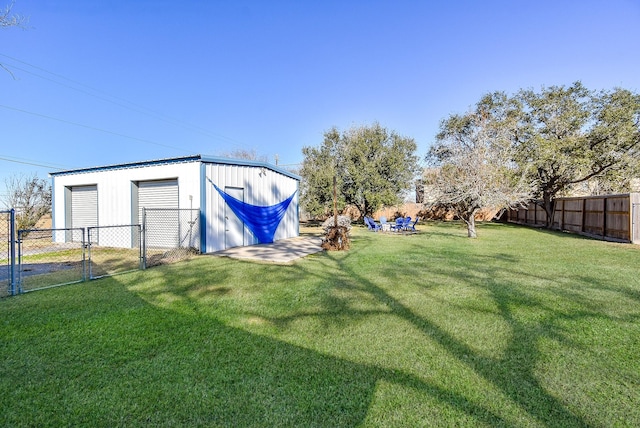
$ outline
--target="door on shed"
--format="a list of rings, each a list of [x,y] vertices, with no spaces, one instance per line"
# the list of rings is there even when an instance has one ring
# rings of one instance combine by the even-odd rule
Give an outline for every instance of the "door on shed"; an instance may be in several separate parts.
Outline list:
[[[244,245],[244,224],[242,220],[238,218],[228,204],[225,204],[225,249]],[[225,193],[240,201],[244,201],[244,188],[225,187]]]
[[[166,180],[148,181],[138,182],[138,196],[139,218],[140,224],[144,221],[146,244],[149,247],[160,248],[173,248],[179,245],[179,218],[178,179]],[[147,212],[143,220],[143,208]]]
[[[68,212],[69,223],[71,228],[81,228],[94,227],[98,226],[98,208],[97,185],[89,185],[85,186],[74,186],[70,188],[70,204]],[[81,235],[75,233],[71,233],[68,240],[80,240]],[[93,234],[91,239],[97,242],[97,234]]]

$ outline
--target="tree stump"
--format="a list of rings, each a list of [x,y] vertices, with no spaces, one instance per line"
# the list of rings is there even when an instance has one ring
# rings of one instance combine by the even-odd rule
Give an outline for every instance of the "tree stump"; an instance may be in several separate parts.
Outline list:
[[[333,226],[328,228],[325,236],[322,243],[321,247],[326,250],[331,251],[337,251],[348,250],[350,246],[350,240],[348,236],[348,228],[344,226]]]

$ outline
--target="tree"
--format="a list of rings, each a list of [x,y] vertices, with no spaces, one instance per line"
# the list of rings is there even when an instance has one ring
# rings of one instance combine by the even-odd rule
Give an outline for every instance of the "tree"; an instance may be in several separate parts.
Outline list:
[[[269,158],[265,155],[258,155],[255,149],[248,150],[244,149],[238,149],[231,151],[222,153],[221,156],[230,158],[235,159],[239,159],[255,161],[267,162]]]
[[[3,9],[0,9],[0,28],[19,27],[25,27],[28,18],[16,14],[12,14],[12,9],[15,1],[13,1]],[[13,73],[6,67],[0,63],[0,68],[2,68],[9,73],[13,78]]]
[[[581,184],[597,182],[617,189],[629,184],[640,163],[640,96],[625,89],[617,89],[597,93],[587,89],[578,81],[568,87],[556,86],[544,88],[539,92],[528,90],[520,91],[515,97],[519,102],[519,120],[512,132],[512,137],[517,149],[516,161],[523,169],[527,169],[536,186],[535,197],[539,198],[547,216],[547,227],[551,226],[553,218],[553,200]]]
[[[15,2],[13,1],[2,10],[0,10],[0,28],[15,27],[24,27],[28,19],[18,14],[12,14],[12,9]]]
[[[495,93],[486,96],[477,104],[475,110],[463,115],[454,114],[441,122],[435,145],[430,149],[426,160],[433,166],[423,178],[428,186],[437,205],[453,210],[466,224],[468,237],[477,238],[475,218],[478,211],[484,208],[505,208],[515,206],[531,198],[532,185],[512,161],[514,154],[510,130],[514,123],[513,109],[504,93]]]
[[[413,139],[400,136],[376,123],[372,125],[353,127],[342,133],[335,127],[324,133],[324,141],[320,147],[303,147],[304,159],[300,173],[303,179],[301,189],[301,200],[304,208],[313,214],[320,215],[331,211],[333,204],[333,176],[337,178],[338,207],[341,211],[348,205],[355,205],[362,215],[370,215],[384,205],[393,205],[400,201],[402,193],[412,188],[414,179],[418,169],[418,158],[415,154],[417,146]]]
[[[35,174],[31,176],[11,176],[5,180],[6,190],[8,195],[3,199],[6,206],[16,209],[16,221],[18,229],[28,229],[33,227],[42,216],[51,212],[51,186],[46,180],[38,178]]]

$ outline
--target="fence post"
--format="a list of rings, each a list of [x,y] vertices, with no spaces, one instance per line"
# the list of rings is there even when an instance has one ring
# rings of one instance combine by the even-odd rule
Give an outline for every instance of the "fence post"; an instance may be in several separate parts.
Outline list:
[[[17,295],[16,270],[16,250],[15,246],[16,242],[15,212],[16,210],[12,208],[10,211],[10,256],[9,254],[10,262],[10,283],[11,295]]]
[[[88,279],[91,280],[93,279],[92,267],[91,246],[91,233],[92,227],[88,227],[84,230],[86,230],[87,239],[86,244],[87,249],[88,271]],[[87,278],[83,278],[84,281]],[[84,248],[84,243],[83,246]]]
[[[605,239],[606,238],[607,228],[607,199],[606,196],[603,200],[603,217],[602,234],[602,238]]]
[[[22,256],[23,252],[22,245],[22,231],[18,231],[17,233],[18,255],[18,271],[19,273],[17,281],[17,293],[21,293],[22,291]]]
[[[142,262],[142,269],[145,270],[146,268],[147,261],[146,240],[146,209],[144,206],[142,209],[142,215],[141,236],[141,240]]]

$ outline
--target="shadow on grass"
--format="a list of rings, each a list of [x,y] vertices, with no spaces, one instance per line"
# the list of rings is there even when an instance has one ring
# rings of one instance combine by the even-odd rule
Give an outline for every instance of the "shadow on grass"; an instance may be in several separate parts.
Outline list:
[[[340,269],[349,279],[349,283],[357,283],[361,289],[389,308],[391,314],[407,321],[445,349],[457,360],[463,363],[476,374],[496,387],[534,419],[549,425],[569,427],[588,426],[585,420],[572,412],[560,401],[542,386],[533,372],[539,359],[538,341],[545,332],[553,330],[553,318],[542,329],[540,325],[528,325],[520,321],[512,312],[513,306],[541,304],[513,287],[494,281],[495,273],[486,268],[489,264],[484,256],[473,256],[459,253],[458,257],[465,260],[466,269],[456,272],[445,266],[429,266],[429,273],[444,275],[456,275],[463,283],[486,289],[498,306],[500,317],[509,325],[512,336],[508,345],[499,358],[483,356],[432,321],[417,313],[409,307],[396,299],[386,290],[351,269],[347,263],[340,263]],[[480,421],[493,425],[510,425],[507,421],[460,396],[436,389],[431,385],[414,381],[414,386],[453,408],[457,408]],[[419,278],[425,272],[416,267],[414,273],[404,272],[405,276]],[[344,317],[349,305],[345,303],[340,311]],[[393,382],[400,379],[388,378],[388,373],[382,373],[383,378]],[[514,259],[508,255],[501,255],[502,259],[510,262]],[[449,254],[448,259],[456,258]],[[334,307],[335,303],[331,302],[329,306]]]
[[[406,370],[394,369],[381,365],[356,362],[227,325],[212,316],[202,306],[220,304],[217,299],[232,292],[239,272],[252,263],[218,259],[215,271],[193,272],[189,264],[158,269],[152,273],[138,273],[134,291],[118,278],[111,278],[100,284],[101,300],[83,303],[88,308],[79,315],[83,330],[68,329],[69,321],[61,318],[46,341],[33,343],[27,338],[16,346],[26,349],[28,361],[44,363],[33,373],[28,365],[1,372],[9,374],[0,384],[13,397],[36,397],[36,400],[11,400],[12,405],[0,418],[1,425],[28,424],[76,425],[91,422],[100,425],[301,426],[356,426],[367,422],[381,382],[417,391],[450,410],[468,425],[512,426],[515,419],[454,387],[448,387]],[[557,292],[561,298],[575,301],[580,310],[569,312],[550,304],[549,300],[509,282],[506,277],[524,275],[517,270],[518,257],[505,253],[487,255],[468,253],[451,247],[434,250],[424,258],[430,264],[403,263],[401,273],[393,266],[407,254],[387,255],[371,264],[371,271],[362,268],[360,258],[369,256],[363,248],[380,242],[365,233],[349,253],[316,255],[310,263],[322,265],[320,270],[302,262],[288,267],[261,266],[252,272],[280,269],[283,283],[294,286],[300,277],[312,277],[323,291],[320,308],[295,310],[285,316],[273,317],[241,307],[245,315],[255,315],[256,322],[264,318],[281,330],[306,317],[322,317],[333,325],[379,313],[405,321],[484,382],[496,389],[526,414],[526,421],[552,426],[590,426],[590,422],[574,412],[541,384],[534,371],[542,357],[537,345],[547,337],[564,343],[571,340],[558,326],[558,319],[603,316],[594,303],[569,289]],[[394,290],[380,286],[378,279],[400,284],[408,278],[425,291],[438,286],[432,278],[451,276],[459,283],[483,291],[495,305],[495,315],[509,327],[510,337],[499,356],[483,354],[418,310],[394,296]],[[378,304],[367,310],[355,310],[350,297],[330,292],[334,290],[354,290]],[[537,310],[543,315],[538,321],[529,322],[517,313],[520,306]],[[431,240],[426,236],[424,241],[410,241],[409,251],[420,252]],[[575,279],[598,287],[602,282],[584,275]],[[532,280],[551,281],[543,272]],[[107,320],[95,315],[108,312]],[[455,266],[439,262],[456,260]],[[50,373],[65,373],[57,377]]]

